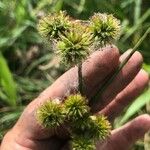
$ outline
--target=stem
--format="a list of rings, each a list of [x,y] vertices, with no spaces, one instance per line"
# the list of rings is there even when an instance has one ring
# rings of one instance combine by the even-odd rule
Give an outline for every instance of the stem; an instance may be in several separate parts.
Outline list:
[[[83,92],[83,83],[82,70],[82,63],[78,64],[78,84],[79,82],[78,88],[78,90],[82,96]]]
[[[114,73],[110,79],[106,81],[103,85],[91,99],[89,104],[91,105],[92,104],[96,103],[99,99],[103,91],[106,90],[106,89],[112,82],[116,77],[123,67],[127,64],[128,60],[129,60],[136,50],[144,40],[150,31],[150,26],[144,34],[139,40],[133,48],[130,53],[125,59],[119,66],[118,68]]]

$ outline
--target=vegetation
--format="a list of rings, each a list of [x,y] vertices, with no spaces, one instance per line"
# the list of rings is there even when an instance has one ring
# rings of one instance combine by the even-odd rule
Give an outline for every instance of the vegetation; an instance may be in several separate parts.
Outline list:
[[[113,14],[122,21],[122,31],[120,41],[116,44],[122,52],[135,45],[139,39],[150,25],[150,2],[145,0],[105,0],[97,1],[99,0],[78,0],[80,1],[72,0],[73,1],[65,0],[19,0],[21,1],[13,0],[0,0],[0,65],[0,133],[1,139],[6,131],[11,128],[26,105],[41,91],[49,85],[61,74],[65,71],[64,67],[60,65],[59,68],[52,51],[48,50],[52,47],[44,46],[43,41],[37,31],[37,21],[46,13],[62,10],[66,10],[68,14],[78,19],[88,19],[95,12],[107,12]],[[114,126],[117,127],[123,124],[133,117],[142,113],[148,112],[150,97],[149,87],[131,106],[125,110],[119,118],[115,120]],[[143,68],[150,73],[150,61],[149,42],[150,36],[149,34],[139,48],[144,57],[144,63]],[[142,149],[144,146],[143,142],[139,141],[134,147],[133,149]]]

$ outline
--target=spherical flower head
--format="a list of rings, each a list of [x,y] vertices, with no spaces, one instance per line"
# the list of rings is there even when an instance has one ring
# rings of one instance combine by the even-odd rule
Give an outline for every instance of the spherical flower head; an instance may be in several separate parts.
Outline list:
[[[118,40],[118,38],[120,34],[120,21],[111,14],[110,15],[103,13],[105,14],[97,13],[95,14],[91,17],[90,22],[91,22],[90,27],[92,31],[96,41],[96,44],[101,47],[106,46],[108,44],[112,44],[117,38]]]
[[[71,128],[71,133],[73,136],[74,137],[79,137],[84,139],[85,138],[87,140],[95,140],[95,130],[93,130],[93,124],[94,124],[90,118],[88,117],[90,116],[86,117],[86,118],[84,117],[80,119],[76,120],[76,122],[73,122]]]
[[[63,36],[62,34],[57,46],[58,50],[58,53],[61,57],[62,62],[67,65],[74,65],[78,64],[84,60],[85,59],[86,59],[90,52],[90,46],[92,42],[92,35],[87,25],[82,24],[79,21],[73,22],[71,27],[69,31],[64,32]]]
[[[85,97],[84,97],[79,94],[74,94],[76,95],[71,95],[65,100],[64,105],[64,109],[65,107],[67,117],[70,122],[74,122],[79,119],[82,118],[84,118],[82,117],[89,113],[90,109],[87,105],[87,101]]]
[[[92,128],[91,130],[92,132],[90,133],[95,133],[93,136],[94,139],[99,140],[103,140],[110,134],[111,126],[109,122],[105,116],[101,115],[99,116],[90,116],[90,117],[92,120],[92,126],[91,124]]]
[[[57,13],[48,14],[50,15],[46,16],[40,20],[38,26],[38,30],[41,35],[41,36],[45,37],[48,41],[51,40],[55,39],[55,40],[59,39],[59,34],[64,32],[69,29],[70,25],[69,17],[65,14],[67,13],[63,11],[61,11]]]
[[[95,141],[100,140],[104,140],[110,133],[110,131],[111,127],[109,122],[106,117],[105,117],[101,115],[102,116],[89,116],[85,118],[85,117],[80,120],[78,119],[76,124],[76,121],[73,125],[72,132],[73,135],[81,137],[88,139],[93,139]]]
[[[65,113],[64,115],[62,105],[58,104],[58,101],[50,100],[48,101],[47,101],[37,109],[36,114],[37,121],[43,126],[46,128],[55,128],[59,126],[64,122],[65,118]]]
[[[79,137],[77,136],[72,138],[71,146],[72,150],[95,150],[96,149],[94,141],[91,139],[86,139],[86,137],[82,138],[84,137]]]

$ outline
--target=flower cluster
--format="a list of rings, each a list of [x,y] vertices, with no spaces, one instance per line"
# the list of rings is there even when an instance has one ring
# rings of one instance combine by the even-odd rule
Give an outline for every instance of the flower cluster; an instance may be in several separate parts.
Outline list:
[[[87,99],[79,94],[74,94],[76,95],[71,95],[67,98],[63,104],[57,103],[51,100],[48,101],[38,108],[36,114],[37,121],[43,126],[46,128],[54,128],[56,132],[56,128],[68,122],[69,124],[69,129],[71,137],[71,146],[73,150],[79,150],[77,149],[84,150],[93,150],[95,146],[95,142],[98,140],[102,140],[106,138],[109,135],[110,131],[110,124],[105,117],[101,115],[99,116],[95,116],[91,115],[89,106],[87,104]]]
[[[39,21],[38,29],[40,34],[48,40],[46,41],[55,41],[56,45],[54,48],[58,51],[56,52],[60,57],[62,62],[67,65],[77,65],[88,57],[93,46],[97,45],[100,47],[102,47],[106,45],[111,43],[118,38],[120,31],[120,22],[112,15],[103,14],[99,13],[94,14],[90,19],[90,21],[75,20],[66,15],[66,12],[62,11],[58,12],[60,13],[54,13],[47,16],[43,18]]]
[[[120,31],[120,22],[112,15],[103,14],[97,13],[92,16],[89,21],[75,20],[66,15],[66,12],[62,11],[58,13],[54,13],[47,16],[40,20],[38,27],[39,33],[51,43],[55,43],[55,46],[52,46],[60,57],[62,62],[67,65],[71,66],[78,65],[79,91],[80,94],[69,95],[65,100],[64,103],[56,103],[55,100],[50,100],[46,102],[36,110],[36,116],[37,120],[43,127],[53,129],[57,132],[57,128],[64,124],[68,123],[68,131],[70,135],[71,141],[71,150],[91,150],[95,149],[95,142],[98,140],[103,140],[109,135],[111,127],[109,122],[105,116],[101,115],[96,116],[96,115],[91,114],[90,109],[88,105],[88,101],[85,96],[81,95],[83,92],[84,94],[83,87],[82,63],[96,47],[100,48],[108,44],[112,44],[112,42],[118,38]]]
[[[120,31],[120,21],[117,19],[112,15],[108,15],[104,13],[105,14],[97,13],[93,15],[90,20],[90,27],[92,31],[95,38],[96,44],[101,47],[108,45],[106,44],[111,44],[119,37]]]
[[[75,137],[74,136],[73,141],[74,142],[70,143],[70,148],[73,150],[92,150],[96,149],[95,146],[95,144],[93,140],[86,139],[84,136],[84,138],[82,137]]]
[[[59,39],[59,35],[66,31],[67,30],[69,30],[70,26],[69,16],[67,16],[65,12],[61,11],[57,13],[50,14],[47,16],[46,16],[40,20],[38,26],[38,30],[41,36],[46,38],[48,41],[52,40]]]
[[[73,65],[78,64],[87,58],[90,52],[90,46],[92,43],[92,37],[93,37],[88,27],[82,24],[78,21],[77,22],[73,22],[71,27],[69,31],[64,32],[60,39],[61,39],[58,43],[58,55],[59,53],[62,59],[62,63],[63,61],[66,65],[67,64]]]
[[[36,114],[36,118],[39,124],[46,128],[53,129],[57,136],[57,129],[60,129],[61,126],[67,124],[68,131],[71,139],[70,146],[71,150],[92,150],[96,149],[95,144],[97,140],[103,140],[110,134],[111,126],[109,122],[105,116],[101,115],[95,115],[91,114],[90,109],[88,105],[88,101],[85,96],[80,95],[84,93],[83,88],[82,64],[83,60],[87,58],[92,50],[98,49],[109,44],[113,44],[114,41],[118,39],[120,32],[120,21],[110,14],[106,14],[96,13],[91,17],[89,21],[75,20],[71,18],[64,12],[60,11],[61,12],[51,14],[47,16],[40,20],[38,27],[39,33],[44,37],[52,44],[54,42],[56,45],[57,54],[60,55],[62,62],[68,65],[78,65],[79,92],[79,94],[69,95],[64,101],[64,103],[59,103],[61,102],[57,100],[50,100],[46,102],[37,109]],[[128,61],[137,48],[147,35],[150,31],[150,27],[135,46],[131,52],[124,61],[119,67],[111,78],[105,82],[102,88],[104,90],[119,72],[122,68]],[[99,91],[92,100],[95,100],[102,93]]]
[[[53,101],[51,100],[46,102],[40,107],[39,107],[36,113],[37,118],[39,123],[43,125],[46,128],[52,128],[56,126],[58,126],[62,124],[65,118],[65,116],[62,112],[62,108],[63,109],[61,105],[58,105],[57,101]]]

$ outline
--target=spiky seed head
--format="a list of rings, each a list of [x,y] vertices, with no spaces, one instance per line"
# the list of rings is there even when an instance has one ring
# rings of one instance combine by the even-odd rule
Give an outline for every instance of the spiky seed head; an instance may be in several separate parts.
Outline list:
[[[120,34],[120,21],[111,14],[108,14],[110,15],[103,13],[105,14],[100,13],[96,13],[91,17],[90,22],[91,22],[90,27],[92,31],[96,41],[96,45],[100,46],[101,47],[108,45],[106,44],[112,44],[117,38],[118,40],[118,38]]]
[[[62,105],[57,103],[59,102],[58,101],[50,100],[47,101],[37,109],[36,114],[37,121],[44,127],[47,128],[55,128],[59,126],[64,122],[65,118],[65,116]]]
[[[77,120],[81,118],[90,112],[90,108],[87,106],[87,102],[86,98],[82,96],[79,94],[74,94],[76,95],[71,95],[65,100],[64,104],[64,108],[65,108],[68,120],[72,122],[72,121],[75,122]]]
[[[63,63],[67,65],[74,65],[78,64],[84,60],[85,59],[86,59],[90,52],[90,47],[92,43],[92,35],[87,25],[85,24],[83,24],[79,21],[75,21],[77,22],[73,22],[71,26],[69,31],[65,31],[63,35],[62,34],[60,40],[57,45],[58,53],[61,57]]]
[[[90,117],[92,120],[92,130],[91,128],[92,133],[96,133],[93,135],[93,139],[94,138],[98,140],[104,140],[110,133],[111,127],[110,123],[105,116],[101,115],[97,116],[90,116]]]
[[[110,133],[110,131],[111,127],[109,121],[105,118],[107,117],[101,116],[90,116],[86,118],[81,119],[83,120],[78,120],[77,119],[78,123],[74,123],[73,125],[72,132],[73,135],[89,139],[92,139],[96,141],[97,140],[104,140]]]
[[[69,29],[70,25],[69,17],[65,14],[67,13],[63,11],[61,11],[57,13],[48,14],[50,15],[44,17],[39,21],[38,28],[39,33],[49,41],[50,40],[54,40],[55,38],[55,40],[59,39],[59,34],[60,34],[64,32]]]
[[[82,137],[75,136],[77,137],[73,137],[71,142],[71,146],[72,150],[95,150],[96,149],[94,140],[90,139],[86,139],[84,136],[84,138]]]
[[[89,114],[87,114],[85,115],[81,118],[79,118],[70,122],[70,125],[71,129],[70,127],[71,131],[70,129],[72,135],[75,136],[83,137],[91,139],[91,135],[90,137],[89,134],[87,135],[87,131],[89,133],[89,129],[91,129],[92,128],[90,122],[88,122],[92,120],[89,118]],[[94,132],[93,134],[95,134]]]

